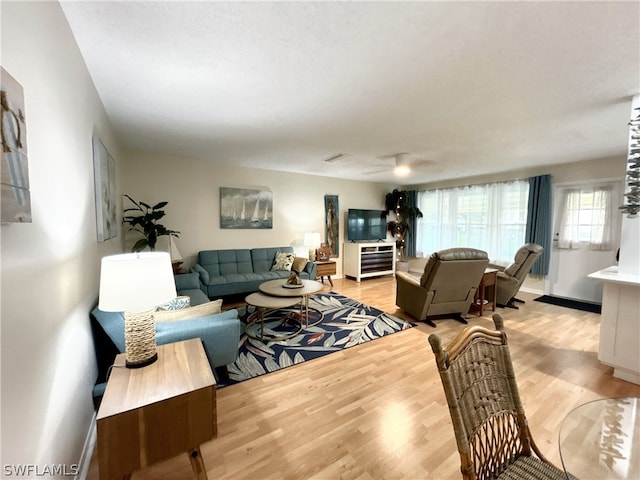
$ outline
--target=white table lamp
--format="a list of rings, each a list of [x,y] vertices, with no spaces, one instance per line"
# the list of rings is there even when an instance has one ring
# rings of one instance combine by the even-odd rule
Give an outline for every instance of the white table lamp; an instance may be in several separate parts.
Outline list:
[[[304,235],[304,244],[309,250],[309,260],[314,261],[316,256],[315,252],[317,248],[321,246],[321,238],[320,233],[316,232],[306,232]]]
[[[101,264],[99,309],[109,312],[125,311],[125,335],[126,367],[137,368],[153,363],[157,358],[155,335],[155,324],[153,314],[154,308],[177,297],[169,252],[138,252],[103,257]]]

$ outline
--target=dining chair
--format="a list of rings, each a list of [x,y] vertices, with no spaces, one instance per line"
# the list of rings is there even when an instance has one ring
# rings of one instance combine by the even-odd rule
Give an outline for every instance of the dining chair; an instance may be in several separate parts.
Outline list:
[[[477,325],[467,327],[459,333],[446,349],[442,347],[441,340],[435,333],[429,336],[451,416],[457,447],[460,457],[462,478],[466,480],[511,479],[541,479],[576,480],[546,459],[539,450],[532,438],[518,390],[502,318],[499,314],[493,314],[495,330]]]

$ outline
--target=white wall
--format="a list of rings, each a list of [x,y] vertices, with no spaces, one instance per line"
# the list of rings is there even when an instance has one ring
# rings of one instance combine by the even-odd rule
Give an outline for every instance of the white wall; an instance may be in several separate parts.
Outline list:
[[[88,314],[97,298],[100,257],[121,250],[119,240],[98,244],[96,239],[91,138],[95,130],[117,160],[119,153],[104,111],[58,2],[2,2],[1,6],[1,64],[24,88],[33,223],[27,224],[2,224],[1,229],[1,419],[2,425],[1,464],[5,475],[5,465],[18,464],[46,465],[78,463],[93,414],[91,391],[97,372]]]
[[[206,160],[201,160],[139,152],[124,152],[122,192],[150,204],[165,201],[170,202],[165,209],[167,216],[160,222],[168,228],[180,231],[181,235],[176,241],[179,251],[186,257],[185,266],[193,266],[198,250],[285,246],[286,245],[301,246],[304,233],[308,231],[319,231],[324,241],[324,194],[339,195],[340,221],[340,250],[346,236],[345,223],[345,213],[349,208],[384,209],[385,194],[393,189],[391,185],[379,184],[231,166],[216,166]],[[274,216],[272,229],[254,230],[241,230],[219,229],[220,213],[220,187],[268,187],[273,192]],[[342,276],[342,254],[337,263],[338,276]],[[127,248],[133,243],[132,236],[128,235]]]
[[[424,189],[452,187],[473,184],[477,184],[524,179],[534,176],[549,174],[552,176],[552,183],[571,182],[576,182],[595,179],[612,178],[624,178],[626,169],[626,158],[622,156],[602,159],[588,160],[566,164],[531,167],[526,169],[517,170],[482,176],[461,178],[412,186],[418,190]],[[627,129],[626,125],[620,127]]]

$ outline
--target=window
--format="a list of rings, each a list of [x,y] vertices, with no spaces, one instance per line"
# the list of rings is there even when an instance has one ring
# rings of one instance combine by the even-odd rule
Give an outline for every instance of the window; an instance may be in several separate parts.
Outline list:
[[[556,248],[569,249],[587,248],[594,250],[611,250],[613,200],[613,185],[600,185],[568,188],[562,189],[560,201],[560,209],[554,242]]]
[[[451,247],[468,247],[480,249],[487,252],[492,261],[506,264],[512,262],[514,253],[524,244],[526,227],[529,181],[515,181],[465,187],[423,191],[418,193],[418,203],[424,218],[418,219],[417,236],[417,256],[429,256],[432,252]]]

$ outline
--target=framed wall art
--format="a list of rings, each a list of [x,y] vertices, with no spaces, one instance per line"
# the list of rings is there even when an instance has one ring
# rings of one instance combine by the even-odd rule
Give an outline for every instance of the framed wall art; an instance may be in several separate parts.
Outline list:
[[[117,198],[116,191],[116,182],[115,161],[109,153],[104,145],[97,137],[92,138],[93,148],[94,176],[95,200],[97,236],[98,241],[104,241],[113,238],[117,236],[116,203]]]
[[[220,229],[269,229],[273,228],[273,196],[271,191],[267,188],[248,188],[220,187]]]
[[[23,87],[0,66],[1,83],[0,92],[1,115],[0,120],[2,151],[1,181],[1,223],[32,223],[26,133],[26,125]]]
[[[339,257],[339,208],[338,195],[325,195],[324,199],[325,209],[325,235],[327,247],[330,249],[331,257]]]

